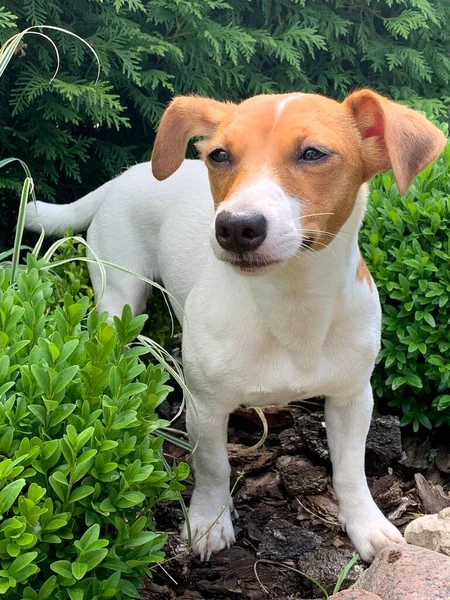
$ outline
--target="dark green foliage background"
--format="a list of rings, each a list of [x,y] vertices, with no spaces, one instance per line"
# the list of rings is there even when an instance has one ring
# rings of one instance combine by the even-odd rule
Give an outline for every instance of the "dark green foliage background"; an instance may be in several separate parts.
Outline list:
[[[59,32],[50,33],[61,54],[61,71],[50,83],[56,63],[52,44],[37,36],[29,36],[0,81],[0,157],[17,156],[27,162],[34,176],[39,198],[70,202],[119,172],[123,167],[148,158],[156,126],[163,109],[173,94],[193,93],[237,100],[255,93],[293,90],[314,91],[340,97],[356,86],[369,85],[395,98],[444,112],[450,75],[450,31],[447,25],[450,0],[323,0],[4,0],[0,7],[0,41],[31,25],[47,24],[65,27],[87,40],[99,55],[102,65],[101,79],[95,84],[96,64],[84,44]],[[14,212],[15,194],[2,193],[0,241],[9,248],[15,216]],[[23,174],[18,171],[1,172],[0,188],[17,190]]]

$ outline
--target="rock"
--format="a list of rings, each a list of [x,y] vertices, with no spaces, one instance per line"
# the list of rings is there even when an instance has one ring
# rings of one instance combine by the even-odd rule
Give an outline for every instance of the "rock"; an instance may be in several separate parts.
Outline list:
[[[392,544],[379,553],[372,564],[361,576],[353,587],[362,590],[366,590],[378,595],[384,600],[448,600],[450,596],[450,558],[436,552],[410,545],[402,545]]]
[[[416,519],[407,525],[404,533],[405,539],[408,543],[442,553],[450,556],[450,508],[446,508],[437,514],[431,515],[426,515]]]
[[[288,454],[296,454],[302,451],[304,447],[304,443],[302,438],[297,431],[293,428],[288,428],[280,433],[279,438],[282,451]]]
[[[372,593],[361,590],[346,590],[330,597],[330,600],[382,600],[379,596]]]
[[[264,529],[262,540],[258,550],[258,558],[274,560],[284,560],[288,558],[297,558],[306,552],[310,552],[318,547],[321,543],[321,538],[315,534],[307,530],[292,524],[282,519],[271,520]]]
[[[288,461],[286,465],[280,467],[280,477],[287,494],[292,497],[319,494],[327,489],[327,474],[324,467],[316,466],[309,466],[303,458],[291,457],[292,460]],[[281,465],[280,461],[277,465]]]
[[[403,456],[400,426],[400,422],[398,417],[390,415],[373,417],[367,440],[366,447],[366,464],[369,470],[373,472],[385,472],[392,461],[399,461]]]
[[[298,559],[297,568],[307,576],[319,582],[328,592],[332,591],[338,579],[340,574],[352,556],[352,552],[349,550],[333,548],[324,548],[320,547],[310,552],[305,553]],[[348,586],[356,582],[364,568],[362,563],[357,563],[349,572],[345,580],[345,585]]]

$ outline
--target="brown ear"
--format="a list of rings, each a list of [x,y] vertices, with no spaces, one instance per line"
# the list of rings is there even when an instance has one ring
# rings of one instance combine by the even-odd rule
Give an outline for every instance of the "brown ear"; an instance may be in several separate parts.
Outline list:
[[[344,102],[352,114],[362,138],[363,148],[363,158],[365,165],[365,180],[369,179],[375,174],[392,169],[400,194],[405,195],[413,178],[438,157],[446,143],[446,137],[439,129],[416,111],[395,103],[370,90],[361,90],[351,94]]]
[[[179,168],[185,157],[186,148],[190,138],[197,136],[210,136],[216,129],[221,121],[235,106],[230,103],[222,103],[211,99],[196,97],[182,96],[174,99],[164,113],[158,129],[152,155],[152,172],[156,179],[163,180],[170,176]]]

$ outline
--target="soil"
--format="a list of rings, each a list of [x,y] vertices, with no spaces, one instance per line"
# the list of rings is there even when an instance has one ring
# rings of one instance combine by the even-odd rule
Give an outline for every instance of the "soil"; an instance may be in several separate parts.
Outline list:
[[[321,599],[325,596],[313,580],[318,582],[331,594],[342,570],[355,551],[338,525],[336,499],[331,484],[331,468],[327,446],[322,403],[313,401],[299,405],[264,409],[270,431],[264,444],[256,451],[247,451],[261,439],[263,429],[258,414],[251,409],[240,409],[231,416],[229,432],[229,453],[232,470],[234,508],[238,516],[235,520],[236,544],[230,549],[212,557],[211,561],[202,563],[185,550],[177,536],[184,516],[178,503],[170,503],[158,508],[154,519],[158,529],[169,533],[166,563],[155,569],[152,580],[148,580],[140,598],[155,600],[198,600]],[[367,444],[366,469],[370,488],[377,504],[396,526],[403,530],[407,523],[421,514],[439,511],[443,505],[450,505],[450,447],[445,441],[445,432],[412,436],[400,429],[398,418],[391,416],[374,416]],[[365,569],[365,565],[359,561],[350,571],[341,589],[349,587]],[[167,459],[189,460],[189,456],[177,447],[166,444]],[[165,418],[175,414],[178,407],[176,399],[162,408]],[[193,487],[189,486],[185,498],[187,505]],[[183,430],[182,422],[176,426]]]

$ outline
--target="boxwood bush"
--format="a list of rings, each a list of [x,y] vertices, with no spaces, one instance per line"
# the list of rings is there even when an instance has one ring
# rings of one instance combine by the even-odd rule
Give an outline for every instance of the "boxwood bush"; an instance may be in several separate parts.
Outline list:
[[[67,271],[63,278],[48,269],[48,264],[30,254],[14,285],[10,282],[11,269],[0,266],[0,595],[9,600],[44,600],[51,597],[60,600],[85,600],[138,597],[138,589],[150,567],[164,559],[162,549],[167,537],[156,531],[151,512],[156,503],[178,497],[189,469],[183,464],[169,468],[163,457],[161,429],[165,424],[154,411],[172,389],[167,385],[168,375],[160,365],[146,364],[141,360],[142,346],[132,344],[144,323],[145,317],[132,318],[129,308],[125,308],[121,319],[108,323],[105,316],[88,310],[90,299],[82,293],[67,293]]]
[[[450,425],[450,235],[450,143],[438,161],[423,171],[414,181],[406,198],[400,196],[391,174],[384,174],[374,180],[365,223],[361,233],[361,247],[379,290],[383,311],[382,348],[374,375],[373,382],[375,394],[403,413],[402,424],[413,424],[415,431],[422,425],[427,428],[444,424]]]

